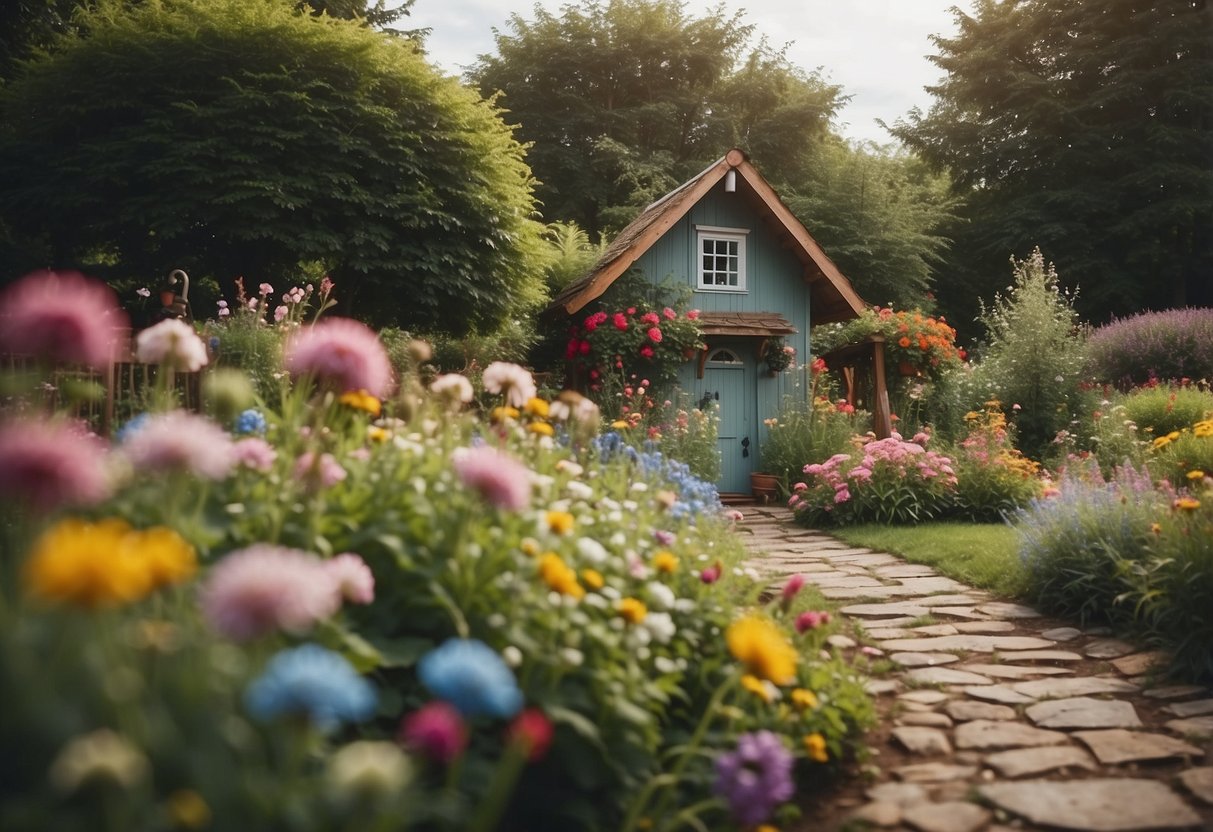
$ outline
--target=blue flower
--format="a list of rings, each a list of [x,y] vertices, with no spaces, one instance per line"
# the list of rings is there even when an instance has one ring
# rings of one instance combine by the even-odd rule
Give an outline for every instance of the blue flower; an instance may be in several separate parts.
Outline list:
[[[353,666],[340,654],[314,644],[306,644],[296,648],[281,651],[272,658],[263,672],[246,691],[245,705],[251,716],[264,721],[283,715],[303,715],[308,717],[316,727],[323,731],[338,727],[343,722],[361,722],[373,715],[377,699],[374,688],[354,670]]]
[[[127,441],[147,423],[150,417],[148,413],[141,413],[136,415],[122,425],[115,433],[115,438],[119,444]]]
[[[507,718],[516,714],[522,708],[523,698],[512,672],[497,653],[481,641],[451,638],[424,656],[419,662],[418,670],[421,681],[430,692],[453,705],[466,717],[484,715]]]
[[[265,416],[259,411],[253,408],[249,408],[240,413],[235,422],[235,432],[238,434],[264,434],[267,429],[267,422]]]

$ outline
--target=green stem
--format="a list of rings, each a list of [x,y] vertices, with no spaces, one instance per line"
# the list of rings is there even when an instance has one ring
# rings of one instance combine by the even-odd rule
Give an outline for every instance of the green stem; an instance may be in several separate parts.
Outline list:
[[[492,782],[468,828],[468,832],[489,832],[495,828],[498,821],[505,810],[526,762],[528,754],[524,743],[510,743],[506,748],[504,754],[495,771]]]

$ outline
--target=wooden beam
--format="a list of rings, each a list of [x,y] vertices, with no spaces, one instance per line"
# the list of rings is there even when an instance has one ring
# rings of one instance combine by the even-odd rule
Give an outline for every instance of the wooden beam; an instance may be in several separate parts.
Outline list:
[[[877,439],[888,438],[891,434],[891,415],[884,358],[884,345],[882,337],[879,341],[874,340],[871,345],[873,362],[874,392],[875,405],[874,410],[874,429]]]

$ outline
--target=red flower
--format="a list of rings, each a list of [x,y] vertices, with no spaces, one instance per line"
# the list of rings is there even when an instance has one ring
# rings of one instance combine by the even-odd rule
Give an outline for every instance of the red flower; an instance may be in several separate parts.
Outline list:
[[[700,316],[700,310],[696,309],[691,309],[686,314],[687,319],[692,320],[697,320]]]
[[[652,347],[646,344],[640,348],[639,352],[641,356],[647,359],[653,357],[654,353]]]
[[[579,353],[582,355],[588,355],[591,351],[591,345],[589,341],[582,341],[579,346]]]
[[[637,311],[635,307],[628,307],[626,311],[627,315],[634,315]]]
[[[628,327],[628,322],[626,316],[622,313],[616,313],[613,318],[613,323],[616,329],[622,331],[626,331]]]
[[[670,320],[675,320],[677,317],[677,313],[671,308],[667,306],[662,311],[662,315],[665,319]]]
[[[713,565],[702,570],[699,574],[700,581],[706,584],[711,584],[716,582],[721,577],[723,570],[723,563],[718,559]]]
[[[812,375],[816,376],[826,372],[828,368],[824,359],[822,358],[817,358],[810,364]]]
[[[655,325],[660,323],[660,317],[654,312],[650,311],[641,316],[641,321],[648,324]]]
[[[662,332],[659,327],[653,326],[647,331],[648,338],[655,343],[660,343],[662,340]]]
[[[525,751],[527,759],[532,762],[540,759],[548,752],[553,736],[554,730],[551,722],[542,711],[536,708],[528,708],[520,713],[512,722],[507,732],[507,740],[512,745],[518,745]]]
[[[572,360],[578,353],[580,342],[575,338],[569,341],[566,348],[566,359]]]

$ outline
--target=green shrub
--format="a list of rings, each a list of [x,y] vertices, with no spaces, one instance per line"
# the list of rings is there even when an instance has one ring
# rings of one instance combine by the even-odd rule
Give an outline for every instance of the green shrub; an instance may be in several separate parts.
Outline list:
[[[1179,381],[1184,378],[1213,380],[1213,308],[1184,308],[1145,313],[1109,323],[1095,330],[1086,344],[1090,372],[1098,381],[1117,385],[1122,388],[1159,381]]]
[[[983,309],[982,322],[989,333],[973,375],[983,396],[972,404],[995,399],[1009,408],[1019,406],[1013,416],[1017,446],[1030,457],[1041,458],[1060,431],[1067,428],[1077,413],[1079,381],[1082,377],[1084,356],[1076,316],[1069,297],[1059,288],[1057,275],[1051,264],[1046,265],[1039,248],[1025,261],[1012,260],[1015,280],[1007,295],[997,295],[991,307]]]
[[[1127,417],[1133,421],[1145,438],[1154,439],[1185,428],[1213,414],[1213,392],[1193,386],[1161,385],[1134,389],[1125,398],[1123,402]]]
[[[807,392],[785,396],[777,415],[765,421],[768,431],[762,442],[760,467],[763,472],[777,475],[785,487],[800,478],[805,465],[822,462],[833,455],[850,448],[850,438],[858,432],[869,417],[843,402],[832,402],[830,396],[832,389],[823,365],[814,363],[809,370]]]
[[[649,434],[655,446],[667,457],[687,464],[694,475],[705,482],[715,482],[720,478],[721,460],[718,442],[719,406],[714,403],[702,410],[690,402],[688,395],[680,391],[674,399],[665,401],[648,420],[654,429]]]
[[[1167,479],[1177,488],[1187,487],[1200,481],[1204,476],[1213,475],[1213,418],[1197,421],[1192,426],[1157,437],[1152,444],[1148,465],[1153,475],[1158,479]]]

